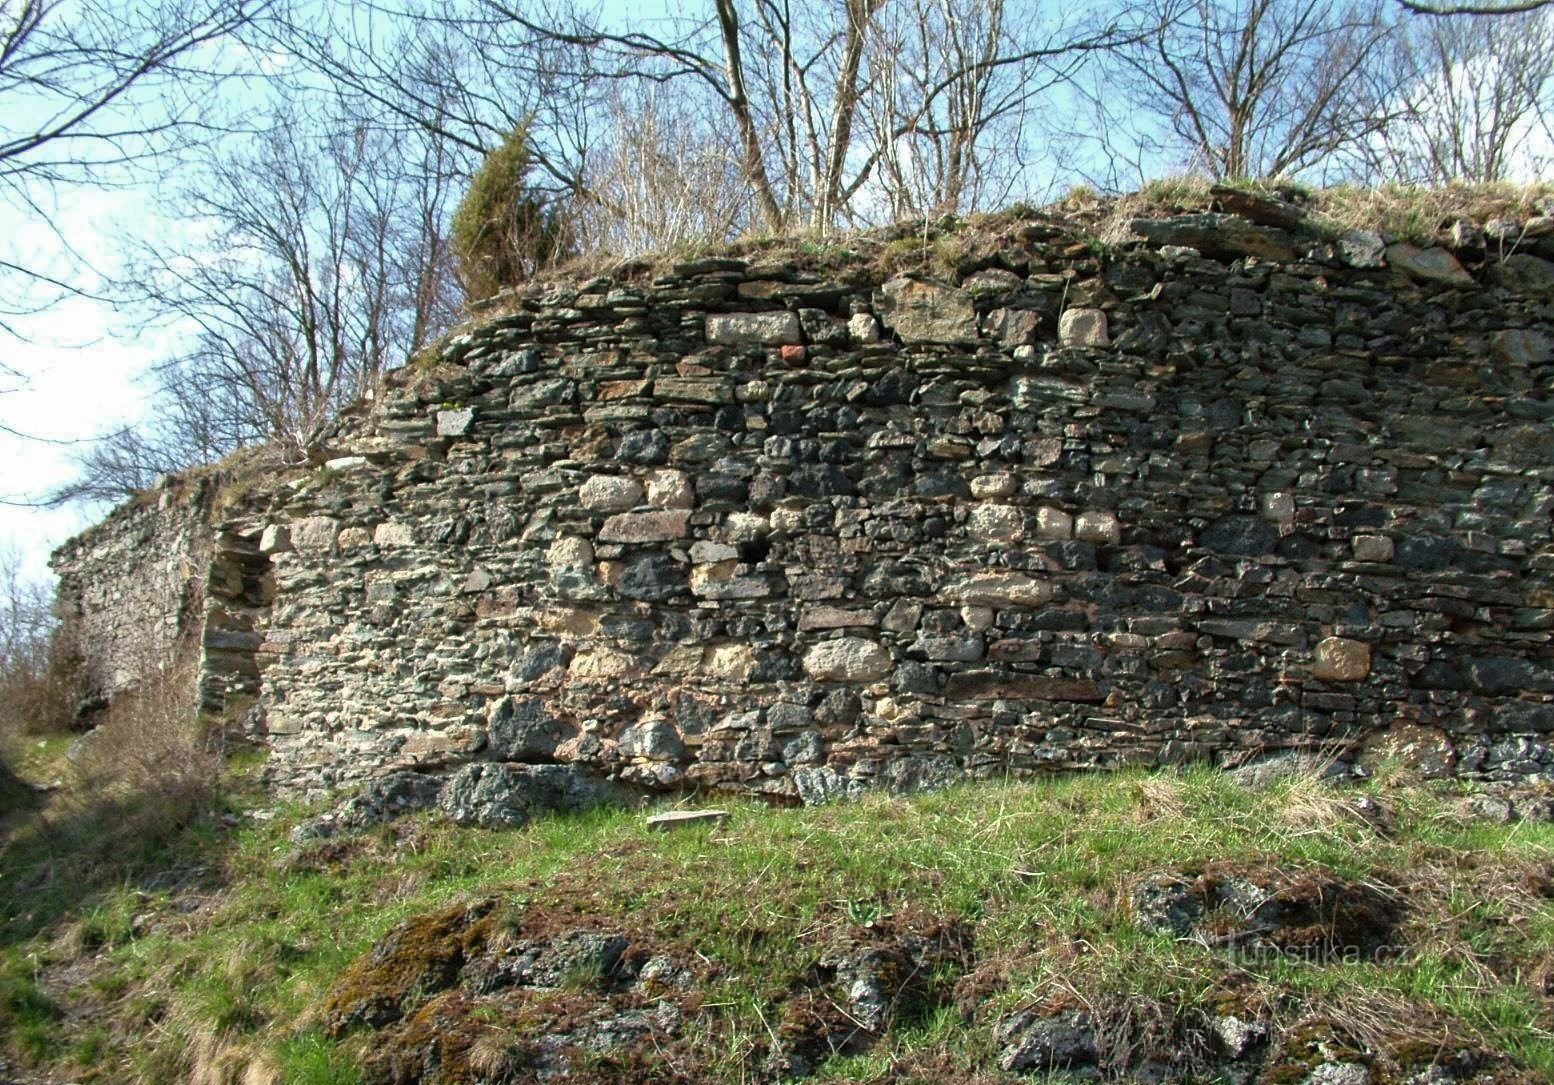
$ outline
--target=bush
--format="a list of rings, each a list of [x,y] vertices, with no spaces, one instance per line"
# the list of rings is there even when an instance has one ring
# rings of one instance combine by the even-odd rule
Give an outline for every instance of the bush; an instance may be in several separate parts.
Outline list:
[[[16,812],[27,815],[0,846],[0,878],[15,905],[11,915],[0,915],[0,936],[27,936],[65,914],[78,913],[104,889],[129,879],[175,867],[178,842],[199,829],[219,800],[223,736],[196,713],[194,654],[186,651],[180,658],[159,668],[142,668],[143,680],[133,689],[116,695],[101,717],[102,722],[70,747],[65,785],[31,810],[19,805]]]
[[[13,550],[0,551],[0,740],[61,733],[74,723],[77,690],[75,662],[70,653],[71,637],[53,620],[52,593],[45,585],[28,579],[22,574],[20,556]]]
[[[556,209],[548,205],[525,184],[531,161],[526,127],[522,126],[510,133],[502,144],[488,153],[452,219],[452,245],[458,261],[459,275],[467,295],[473,299],[491,296],[503,287],[520,283],[537,269],[559,259],[569,248],[569,233]]]
[[[213,798],[221,764],[221,735],[209,733],[198,717],[193,653],[185,653],[183,657],[160,668],[146,666],[138,686],[114,696],[99,725],[77,743],[70,756],[81,794],[128,802],[147,823],[136,827],[137,834],[162,835],[166,829],[180,826]]]

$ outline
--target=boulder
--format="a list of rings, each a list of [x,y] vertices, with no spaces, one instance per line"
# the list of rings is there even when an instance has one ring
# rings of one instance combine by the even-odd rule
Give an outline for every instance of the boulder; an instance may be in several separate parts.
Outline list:
[[[540,814],[552,812],[574,813],[623,800],[622,791],[577,765],[524,765],[500,763],[473,763],[461,769],[447,780],[439,799],[439,807],[458,825],[491,828],[519,828]]]

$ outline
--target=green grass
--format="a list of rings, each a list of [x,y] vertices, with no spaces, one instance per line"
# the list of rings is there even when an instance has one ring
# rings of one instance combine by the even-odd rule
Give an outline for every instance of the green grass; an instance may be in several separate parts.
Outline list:
[[[1342,965],[1275,959],[1240,963],[1253,987],[1333,1008],[1385,995],[1449,1015],[1531,1068],[1554,1075],[1547,1007],[1529,986],[1541,949],[1554,942],[1554,907],[1514,888],[1523,868],[1554,856],[1554,828],[1465,824],[1443,816],[1440,799],[1413,792],[1382,793],[1400,828],[1381,836],[1325,789],[1305,779],[1257,793],[1209,771],[971,785],[909,799],[881,796],[821,809],[784,810],[738,801],[725,828],[647,835],[639,812],[611,811],[542,820],[521,831],[463,830],[418,817],[356,839],[294,849],[287,836],[299,810],[230,830],[198,825],[170,845],[164,857],[209,868],[195,888],[148,891],[129,879],[96,884],[75,909],[55,898],[29,923],[7,925],[0,989],[8,1055],[46,1064],[73,1065],[80,1081],[150,1080],[187,1069],[185,1052],[204,1036],[268,1061],[286,1082],[354,1082],[364,1037],[324,1040],[316,1012],[334,978],[396,922],[465,895],[506,893],[517,907],[561,902],[695,952],[715,966],[703,1001],[718,1005],[703,1027],[710,1080],[738,1080],[783,1000],[829,946],[852,931],[911,913],[974,922],[977,960],[1004,975],[988,1002],[993,1011],[1080,989],[1089,997],[1166,1005],[1199,1001],[1220,988],[1226,968],[1217,951],[1140,931],[1122,905],[1128,886],[1143,874],[1225,860],[1329,867],[1344,876],[1406,880],[1413,913],[1403,933],[1414,940],[1400,960]],[[958,1065],[988,1065],[990,1039],[944,1007],[891,1033],[873,1052],[830,1061],[821,1080],[878,1080],[887,1068],[933,1053]],[[67,966],[87,971],[89,982],[59,992],[48,977]]]

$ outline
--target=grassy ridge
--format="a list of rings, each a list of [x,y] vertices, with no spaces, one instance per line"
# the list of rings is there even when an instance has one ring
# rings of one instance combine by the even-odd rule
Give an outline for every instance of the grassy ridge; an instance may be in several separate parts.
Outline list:
[[[975,926],[976,963],[957,1002],[894,1029],[868,1052],[827,1061],[819,1080],[903,1080],[926,1060],[972,1078],[993,1065],[992,1021],[1008,1008],[1075,1001],[1111,1015],[1117,1044],[1142,1043],[1183,1005],[1245,1005],[1285,1023],[1316,1014],[1355,1022],[1383,1046],[1444,1029],[1467,1034],[1554,1079],[1554,1005],[1545,993],[1554,929],[1554,827],[1470,822],[1453,815],[1449,798],[1370,786],[1385,812],[1383,822],[1355,796],[1301,777],[1254,791],[1210,770],[962,786],[942,793],[793,811],[737,802],[724,828],[648,835],[640,813],[617,811],[543,820],[519,832],[464,830],[411,818],[360,837],[294,848],[287,834],[302,811],[282,810],[256,821],[231,797],[227,820],[205,818],[149,857],[75,888],[40,876],[39,856],[22,828],[5,850],[6,925],[0,959],[0,1033],[6,1058],[83,1081],[172,1081],[199,1067],[211,1082],[247,1069],[250,1081],[357,1082],[371,1033],[326,1040],[318,1010],[337,975],[397,921],[466,895],[497,892],[531,909],[622,925],[709,963],[696,1044],[699,1080],[747,1080],[759,1067],[782,1001],[839,934],[909,914],[955,917]],[[1373,961],[1235,960],[1208,946],[1145,932],[1131,918],[1126,894],[1142,875],[1217,862],[1319,867],[1391,887],[1407,905],[1397,952]]]

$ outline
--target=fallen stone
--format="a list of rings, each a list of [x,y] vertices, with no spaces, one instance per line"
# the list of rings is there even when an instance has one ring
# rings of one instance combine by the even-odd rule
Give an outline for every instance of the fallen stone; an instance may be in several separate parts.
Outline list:
[[[720,826],[726,823],[730,816],[729,810],[712,809],[710,810],[680,810],[665,812],[648,817],[645,824],[648,831],[667,832],[697,826]]]
[[[1045,1015],[1028,1010],[1007,1017],[997,1026],[995,1037],[1000,1047],[997,1065],[1006,1072],[1019,1073],[1077,1070],[1095,1066],[1100,1057],[1095,1021],[1089,1013],[1081,1010],[1069,1009]]]
[[[552,812],[574,813],[623,800],[622,792],[578,765],[519,765],[499,763],[471,763],[447,779],[439,798],[439,806],[455,824],[488,828],[519,828],[540,814]]]

